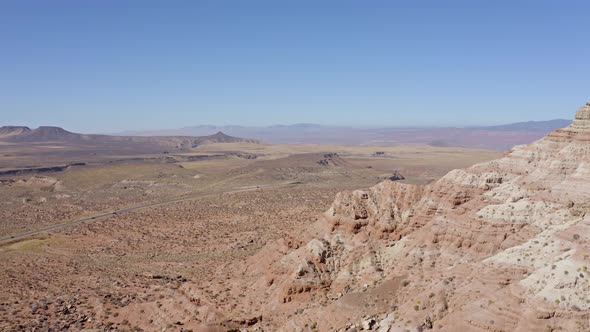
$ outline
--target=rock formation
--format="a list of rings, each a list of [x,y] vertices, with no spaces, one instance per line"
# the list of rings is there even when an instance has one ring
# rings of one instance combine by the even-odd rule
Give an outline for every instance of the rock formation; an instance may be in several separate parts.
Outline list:
[[[336,153],[325,153],[322,157],[322,159],[317,162],[319,165],[326,166],[343,166],[347,165],[347,162],[341,157]]]
[[[31,131],[28,127],[17,134],[11,135],[9,137],[5,137],[7,141],[14,142],[48,142],[65,141],[80,140],[83,135],[70,132],[63,129],[59,127],[47,126],[42,126]]]
[[[394,170],[393,174],[388,179],[392,181],[395,181],[404,180],[405,178],[401,173],[399,170]]]
[[[32,130],[28,127],[12,126],[0,127],[0,141],[25,144],[32,143],[38,143],[55,142],[75,144],[106,144],[110,146],[114,144],[119,145],[136,145],[147,144],[160,147],[175,147],[179,149],[189,149],[197,147],[201,145],[215,143],[236,143],[241,142],[258,144],[258,140],[229,136],[221,132],[207,136],[198,136],[196,137],[188,136],[116,136],[72,133],[60,127],[46,126],[42,126]]]
[[[23,126],[3,126],[1,127],[0,128],[0,138],[6,138],[12,136],[22,135],[27,133],[31,131],[31,129],[27,127]]]
[[[260,326],[266,330],[379,331],[584,331],[590,330],[590,213],[590,103],[579,109],[571,125],[529,145],[514,147],[501,159],[450,172],[438,181],[422,186],[385,181],[369,189],[338,194],[331,208],[306,232],[269,245],[249,261],[243,280],[251,283],[240,307],[253,315],[262,315]]]
[[[217,133],[212,135],[199,137],[179,137],[179,142],[177,143],[177,147],[183,149],[193,148],[197,147],[201,145],[213,143],[236,143],[241,142],[250,143],[254,143],[258,144],[259,141],[252,139],[247,139],[230,136],[220,132]],[[158,138],[163,138],[162,136]]]

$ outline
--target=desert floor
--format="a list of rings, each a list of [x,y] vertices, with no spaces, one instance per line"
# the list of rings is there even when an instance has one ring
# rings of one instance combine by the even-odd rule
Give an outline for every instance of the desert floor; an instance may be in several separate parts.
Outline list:
[[[398,172],[410,183],[427,183],[440,177],[450,170],[497,158],[499,153],[482,150],[421,146],[391,146],[271,145],[244,143],[206,144],[189,152],[169,155],[115,156],[90,159],[87,165],[68,167],[64,171],[1,176],[0,181],[0,238],[119,209],[197,195],[207,195],[174,203],[164,204],[97,219],[28,237],[0,242],[0,330],[87,329],[141,330],[133,322],[144,321],[143,330],[196,330],[225,320],[250,319],[247,312],[224,317],[224,312],[231,312],[233,298],[223,291],[223,283],[238,284],[240,277],[232,269],[233,265],[253,255],[267,243],[306,227],[328,208],[337,192],[372,186]],[[53,166],[63,161],[58,158],[42,159],[33,151],[24,156],[7,153],[0,160],[5,165]],[[64,154],[63,164],[85,158],[72,152]],[[219,310],[203,312],[196,298]],[[219,194],[242,189],[247,191]]]

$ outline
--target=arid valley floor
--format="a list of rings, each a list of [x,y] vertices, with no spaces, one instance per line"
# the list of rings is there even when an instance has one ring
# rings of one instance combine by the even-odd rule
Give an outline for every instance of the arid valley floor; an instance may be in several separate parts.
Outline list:
[[[361,331],[588,331],[588,290],[588,203],[590,104],[579,109],[573,124],[529,145],[517,146],[507,153],[461,148],[416,145],[400,146],[273,145],[219,135],[205,139],[168,138],[144,139],[130,143],[124,139],[64,135],[60,130],[41,130],[44,141],[32,143],[13,132],[0,145],[0,265],[0,331],[27,331]],[[22,237],[18,234],[84,218],[89,220]]]
[[[299,231],[314,222],[322,212],[328,209],[337,192],[372,186],[397,172],[413,183],[428,183],[452,169],[495,158],[499,153],[460,148],[440,148],[424,146],[373,147],[299,145],[269,145],[246,142],[208,144],[174,154],[153,154],[100,156],[95,153],[77,153],[78,149],[69,142],[53,142],[24,147],[6,142],[1,147],[3,164],[15,168],[35,165],[35,169],[1,176],[0,238],[118,209],[179,198],[190,198],[184,201],[151,207],[89,221],[23,238],[4,240],[0,247],[0,319],[1,330],[105,330],[197,330],[208,327],[211,331],[244,327],[257,315],[243,308],[236,309],[237,302],[229,288],[247,286],[240,283],[243,263],[267,244]],[[58,171],[37,171],[38,167],[70,164],[84,160],[86,165],[70,166]],[[56,150],[64,152],[61,158],[39,158]],[[243,189],[247,191],[221,194],[221,192]],[[194,195],[211,194],[191,200]],[[384,155],[374,156],[378,150]]]

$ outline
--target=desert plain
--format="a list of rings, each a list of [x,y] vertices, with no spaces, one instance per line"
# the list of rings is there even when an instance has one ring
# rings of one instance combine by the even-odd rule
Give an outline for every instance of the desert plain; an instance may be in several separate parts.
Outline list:
[[[473,149],[419,145],[396,146],[274,145],[245,141],[223,143],[211,142],[188,149],[156,149],[149,146],[141,149],[96,147],[84,141],[57,138],[54,142],[6,142],[0,145],[2,171],[15,170],[0,177],[0,262],[0,329],[31,331],[67,330],[221,331],[258,326],[265,318],[238,305],[236,289],[247,286],[242,280],[246,263],[267,244],[300,232],[316,221],[321,213],[328,210],[337,192],[369,187],[393,177],[395,181],[418,184],[428,184],[451,170],[498,157],[500,152]],[[13,236],[66,223],[62,227],[17,238]],[[102,214],[128,208],[133,210],[91,219]],[[83,218],[91,218],[81,223],[67,224]]]

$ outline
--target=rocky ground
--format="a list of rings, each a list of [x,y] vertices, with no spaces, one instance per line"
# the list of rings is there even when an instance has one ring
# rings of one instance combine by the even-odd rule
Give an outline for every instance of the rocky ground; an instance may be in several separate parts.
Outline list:
[[[270,190],[232,194],[224,199],[213,197],[135,212],[66,229],[60,232],[3,246],[1,264],[7,268],[2,271],[3,292],[2,297],[2,322],[9,322],[26,330],[46,328],[57,329],[104,328],[110,324],[113,328],[126,329],[140,326],[147,331],[159,326],[175,325],[178,321],[184,326],[199,326],[201,322],[221,322],[224,316],[214,311],[205,315],[198,313],[198,300],[188,292],[203,292],[205,298],[211,296],[221,304],[233,302],[224,291],[214,292],[209,287],[226,282],[226,278],[213,278],[215,271],[224,266],[230,267],[258,250],[271,240],[282,237],[303,225],[311,223],[330,200],[335,192],[328,190],[307,191],[295,188],[290,190],[288,200],[282,193]]]
[[[301,242],[295,238],[314,223],[329,206],[337,192],[374,185],[395,172],[412,174],[406,166],[424,162],[432,167],[411,176],[411,181],[428,182],[446,170],[435,162],[439,153],[455,155],[459,163],[489,159],[492,153],[465,149],[428,148],[419,153],[409,151],[387,157],[373,158],[369,149],[346,155],[309,150],[299,151],[267,151],[257,159],[243,158],[233,154],[225,158],[174,163],[148,162],[144,161],[75,167],[60,172],[2,177],[0,187],[1,205],[0,231],[4,236],[110,210],[158,200],[229,189],[262,187],[254,191],[217,195],[144,209],[0,244],[0,330],[46,331],[63,330],[118,330],[223,331],[248,327],[272,329],[269,318],[259,310],[254,310],[262,298],[251,297],[249,288],[259,264],[273,257],[275,253],[264,255],[278,241],[296,245]],[[263,186],[294,182],[290,187],[267,188]]]
[[[348,331],[371,330],[384,331],[590,331],[590,288],[588,266],[590,262],[590,103],[577,111],[573,124],[527,146],[517,146],[500,159],[451,172],[439,180],[427,185],[414,185],[385,181],[367,190],[347,191],[338,194],[333,204],[312,227],[268,245],[242,265],[244,290],[232,289],[242,300],[232,312],[246,311],[263,318],[255,325],[266,331]]]

